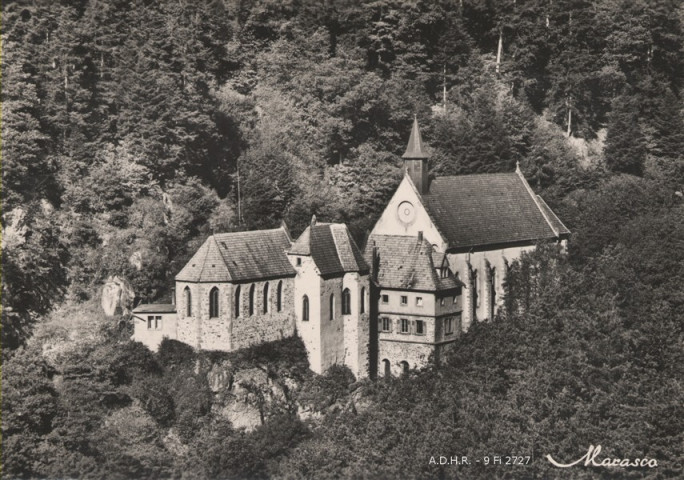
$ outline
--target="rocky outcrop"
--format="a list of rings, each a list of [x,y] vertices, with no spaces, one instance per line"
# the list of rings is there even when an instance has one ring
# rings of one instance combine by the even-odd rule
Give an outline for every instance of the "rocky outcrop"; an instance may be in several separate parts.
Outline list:
[[[272,378],[265,367],[236,368],[229,360],[223,360],[212,364],[207,373],[207,380],[210,388],[215,395],[213,406],[214,412],[229,420],[235,428],[243,428],[250,431],[262,424],[270,416],[295,409],[290,393],[298,388],[297,382],[290,378]]]
[[[102,290],[101,303],[105,315],[110,316],[121,314],[128,314],[133,303],[135,296],[133,291],[126,281],[117,276],[110,276],[105,283]]]

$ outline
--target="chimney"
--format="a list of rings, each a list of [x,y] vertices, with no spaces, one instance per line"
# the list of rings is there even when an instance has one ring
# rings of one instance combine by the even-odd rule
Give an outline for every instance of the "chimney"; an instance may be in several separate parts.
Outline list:
[[[315,214],[314,214],[311,219],[310,225],[311,227],[315,226],[317,221],[316,218]]]
[[[424,194],[428,193],[429,184],[428,183],[428,164],[427,166],[428,156],[424,150],[421,136],[416,116],[414,116],[414,121],[407,147],[405,152],[402,157],[404,161],[405,170],[411,179],[414,185],[420,194]]]

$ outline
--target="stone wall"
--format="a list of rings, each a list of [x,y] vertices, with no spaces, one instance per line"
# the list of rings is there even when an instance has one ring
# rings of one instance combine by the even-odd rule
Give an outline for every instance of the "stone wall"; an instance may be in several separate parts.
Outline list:
[[[241,316],[233,321],[232,332],[232,350],[237,349],[260,343],[276,340],[291,336],[295,333],[294,294],[294,278],[285,278],[264,282],[265,281],[241,285]],[[254,284],[254,314],[249,316],[249,289]],[[282,284],[281,311],[277,311],[276,304],[277,288],[280,281]],[[264,288],[268,282],[269,288],[268,309],[264,313]]]
[[[521,256],[523,252],[529,252],[535,250],[535,245],[520,247],[516,247],[471,253],[451,254],[447,255],[450,267],[466,285],[463,289],[463,328],[466,332],[473,320],[472,315],[473,309],[474,289],[477,289],[477,304],[475,308],[476,316],[479,321],[491,319],[503,302],[504,291],[503,286],[506,274],[506,261],[510,263]],[[493,313],[490,306],[491,290],[487,283],[492,268],[495,273],[495,287],[494,291],[496,306]],[[472,272],[476,272],[476,286],[472,285]]]
[[[213,350],[230,351],[259,343],[275,340],[290,336],[294,333],[294,318],[293,297],[294,281],[292,277],[235,285],[228,283],[198,283],[176,282],[176,297],[178,301],[178,320],[177,339],[202,350]],[[219,311],[217,317],[210,318],[210,293],[213,288],[219,288]],[[187,308],[185,287],[190,288],[192,305],[191,317],[187,317]],[[277,287],[282,281],[282,293],[281,312],[276,311]],[[268,311],[264,314],[264,286],[269,285]],[[249,299],[251,286],[254,284],[253,315],[249,315]],[[236,296],[239,286],[240,316],[235,317]]]
[[[420,368],[426,366],[429,362],[435,350],[435,346],[430,344],[393,341],[379,341],[378,364],[378,377],[383,377],[385,373],[384,360],[390,361],[391,375],[398,376],[402,374],[402,361],[408,362],[409,369]]]

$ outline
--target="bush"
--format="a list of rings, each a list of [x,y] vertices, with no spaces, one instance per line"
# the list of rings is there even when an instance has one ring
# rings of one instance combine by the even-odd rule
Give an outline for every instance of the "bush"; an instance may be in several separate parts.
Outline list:
[[[157,358],[161,364],[168,369],[177,366],[187,366],[193,364],[197,357],[196,353],[192,347],[179,341],[166,338],[164,338],[161,343],[157,354]]]
[[[149,376],[141,379],[133,383],[128,390],[129,395],[139,400],[140,404],[151,417],[162,427],[168,427],[172,425],[175,418],[175,409],[174,401],[167,387],[167,381],[161,377]]]

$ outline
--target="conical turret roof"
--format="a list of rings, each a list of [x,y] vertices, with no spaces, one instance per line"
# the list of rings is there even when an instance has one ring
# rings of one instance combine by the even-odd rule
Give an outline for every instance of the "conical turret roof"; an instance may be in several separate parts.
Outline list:
[[[418,124],[417,118],[415,115],[412,129],[406,150],[402,157],[402,158],[407,159],[427,159],[428,157],[423,148],[423,144]]]

